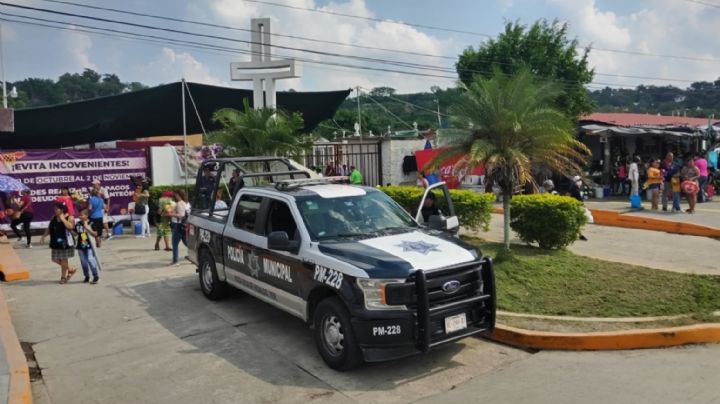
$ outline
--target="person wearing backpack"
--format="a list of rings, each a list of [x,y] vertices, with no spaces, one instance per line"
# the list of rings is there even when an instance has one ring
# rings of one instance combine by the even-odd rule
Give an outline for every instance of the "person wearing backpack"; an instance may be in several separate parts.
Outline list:
[[[79,256],[84,276],[84,283],[98,284],[99,279],[97,257],[93,250],[90,237],[96,237],[97,233],[92,228],[89,219],[89,210],[83,209],[80,213],[80,219],[75,225],[74,231],[77,236],[76,248]],[[90,282],[90,277],[91,272],[93,276],[92,282]]]
[[[63,284],[67,283],[77,270],[69,267],[69,259],[74,256],[75,241],[71,232],[74,228],[74,224],[68,220],[67,210],[67,206],[60,202],[55,202],[54,207],[54,215],[41,238],[41,243],[44,243],[46,236],[50,236],[51,260],[60,266],[61,270],[61,277],[59,283]]]

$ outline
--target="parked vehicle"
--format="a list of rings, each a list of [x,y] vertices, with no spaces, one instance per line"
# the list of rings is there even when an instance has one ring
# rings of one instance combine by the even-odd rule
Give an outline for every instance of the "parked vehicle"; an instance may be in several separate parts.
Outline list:
[[[189,259],[197,264],[201,290],[211,300],[222,298],[232,286],[304,320],[313,328],[318,351],[326,363],[334,369],[350,369],[365,361],[382,361],[425,351],[442,344],[494,329],[496,300],[492,261],[456,236],[459,225],[449,193],[443,182],[427,188],[415,218],[377,188],[342,184],[343,178],[313,178],[281,157],[207,160],[198,174],[196,200],[187,224]],[[240,169],[244,185],[234,191],[230,190],[228,174]],[[218,189],[234,197],[218,204],[209,203],[206,195],[216,195]],[[443,212],[430,207],[441,199]]]

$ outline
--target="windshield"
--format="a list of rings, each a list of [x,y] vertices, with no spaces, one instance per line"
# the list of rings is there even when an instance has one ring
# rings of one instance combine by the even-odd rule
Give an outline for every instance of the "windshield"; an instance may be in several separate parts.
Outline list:
[[[416,227],[417,225],[407,212],[403,209],[388,196],[382,192],[370,191],[363,195],[332,198],[324,198],[318,195],[305,197],[298,197],[296,203],[312,239],[316,241],[349,237],[372,237]]]

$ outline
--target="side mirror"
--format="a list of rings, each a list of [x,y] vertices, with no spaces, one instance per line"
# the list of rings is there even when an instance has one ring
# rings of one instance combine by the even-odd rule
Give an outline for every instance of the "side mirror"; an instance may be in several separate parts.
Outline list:
[[[283,231],[274,231],[269,234],[268,239],[268,248],[272,250],[285,251],[295,253],[299,252],[300,242],[295,240],[290,240],[287,232]]]
[[[447,231],[452,233],[456,233],[459,229],[459,221],[457,216],[453,216],[444,218],[444,217],[437,215],[433,215],[429,217],[428,227],[435,230]]]

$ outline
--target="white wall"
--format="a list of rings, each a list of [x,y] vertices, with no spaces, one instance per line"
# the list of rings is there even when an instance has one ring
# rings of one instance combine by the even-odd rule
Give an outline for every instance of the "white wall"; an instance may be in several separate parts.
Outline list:
[[[403,158],[409,155],[413,155],[415,151],[423,149],[426,141],[423,139],[390,139],[383,141],[381,145],[382,161],[382,185],[388,184],[397,185],[405,183],[415,184],[416,178],[416,172],[413,172],[408,175],[403,175],[402,168]]]
[[[185,183],[185,178],[183,174],[183,169],[180,164],[175,147],[171,146],[163,146],[161,147],[150,147],[150,153],[151,171],[150,176],[154,186],[171,185],[180,185]],[[191,172],[189,182],[194,184],[194,176]]]

